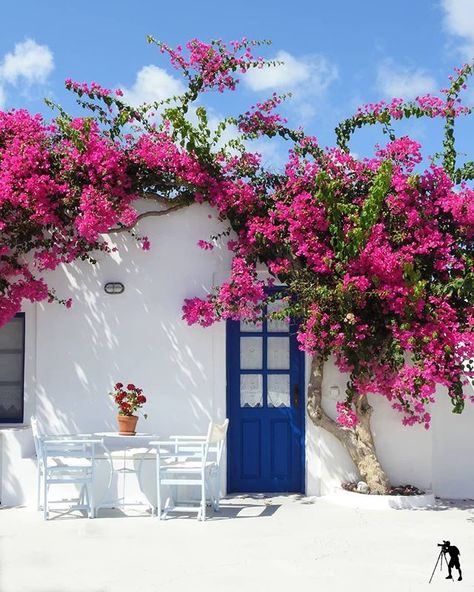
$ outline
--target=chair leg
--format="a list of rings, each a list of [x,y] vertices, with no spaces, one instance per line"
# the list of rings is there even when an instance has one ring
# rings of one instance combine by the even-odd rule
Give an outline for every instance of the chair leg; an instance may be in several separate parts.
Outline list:
[[[202,478],[201,491],[201,506],[199,514],[198,512],[198,517],[201,521],[205,521],[206,519],[206,483],[204,475]]]
[[[82,506],[86,505],[86,500],[85,500],[87,493],[85,487],[86,487],[83,483],[80,490],[77,504],[79,506],[83,505]],[[88,503],[88,498],[87,500],[87,505]]]
[[[157,503],[157,508],[156,510],[158,519],[161,520],[162,518],[162,512],[161,491],[161,481],[160,476],[161,478],[159,465],[158,464],[156,473],[157,487],[157,498],[156,505]]]
[[[219,467],[215,476],[215,500],[216,508],[215,506],[216,511],[220,511],[220,488],[221,484],[220,473],[220,469]]]
[[[91,502],[89,484],[84,482],[81,487],[79,500],[78,504],[87,510],[88,516],[91,519]]]
[[[48,520],[48,486],[46,474],[44,474],[43,489],[43,516],[44,520]]]
[[[38,459],[37,468],[37,511],[41,511],[41,470],[39,461]]]
[[[217,512],[220,510],[219,501],[219,483],[217,477],[217,476],[212,479],[212,484],[211,495],[213,510]]]
[[[91,519],[95,518],[95,512],[94,497],[93,486],[93,482],[90,482],[90,483],[86,485],[87,496],[88,500],[89,518]]]

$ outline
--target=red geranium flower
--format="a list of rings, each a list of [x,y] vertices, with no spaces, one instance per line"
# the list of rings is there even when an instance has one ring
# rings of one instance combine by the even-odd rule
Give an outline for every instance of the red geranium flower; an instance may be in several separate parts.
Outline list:
[[[147,400],[143,393],[142,389],[136,386],[132,383],[129,383],[125,388],[122,382],[116,382],[113,392],[109,393],[113,398],[115,403],[117,404],[120,415],[125,415],[129,416],[138,411]],[[145,413],[144,415],[145,419],[147,416]]]

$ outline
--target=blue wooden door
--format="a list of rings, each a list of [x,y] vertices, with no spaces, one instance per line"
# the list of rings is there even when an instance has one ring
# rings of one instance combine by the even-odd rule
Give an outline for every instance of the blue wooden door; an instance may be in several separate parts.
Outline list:
[[[259,327],[249,323],[228,321],[227,328],[227,414],[230,420],[228,439],[228,492],[304,492],[304,357],[298,349],[295,335],[296,327],[282,321],[266,321]]]

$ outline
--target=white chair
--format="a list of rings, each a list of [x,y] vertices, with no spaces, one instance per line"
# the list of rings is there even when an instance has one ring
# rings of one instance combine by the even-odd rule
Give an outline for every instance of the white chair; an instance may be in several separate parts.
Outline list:
[[[215,511],[219,509],[220,468],[229,421],[227,418],[223,424],[210,423],[207,436],[172,436],[166,441],[153,441],[149,444],[156,446],[157,509],[157,515],[159,519],[165,518],[168,512],[174,510],[197,511],[197,518],[204,521],[206,517],[206,503],[209,498]],[[172,505],[169,497],[162,512],[162,493],[161,489],[162,485],[173,486],[177,497],[176,488],[180,485],[197,485],[201,488],[200,502],[199,506],[177,506],[176,499]]]
[[[43,509],[44,520],[48,520],[50,502],[48,499],[49,487],[54,484],[67,484],[80,485],[80,492],[76,504],[69,509],[87,510],[90,518],[94,517],[95,512],[93,490],[95,455],[95,445],[101,441],[84,438],[75,438],[71,436],[59,436],[41,435],[36,418],[31,418],[31,424],[37,459],[37,510]],[[43,494],[43,502],[41,505],[41,490]]]

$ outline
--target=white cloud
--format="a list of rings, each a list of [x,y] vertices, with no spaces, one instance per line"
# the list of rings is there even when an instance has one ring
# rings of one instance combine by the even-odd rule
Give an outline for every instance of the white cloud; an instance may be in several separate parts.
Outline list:
[[[1,110],[5,107],[6,101],[6,94],[3,88],[0,85],[0,110]]]
[[[286,51],[280,50],[272,60],[285,62],[278,66],[253,69],[246,74],[245,81],[253,91],[272,90],[283,92],[288,91],[298,91],[303,89],[313,95],[322,94],[337,77],[337,68],[321,55],[313,55],[300,58],[296,58]]]
[[[441,2],[444,13],[444,23],[448,32],[461,39],[460,51],[469,59],[474,58],[474,4],[473,0],[442,0]]]
[[[162,100],[172,96],[182,94],[185,88],[182,82],[169,74],[163,69],[153,65],[149,65],[143,67],[137,74],[135,82],[131,88],[122,87],[125,101],[133,106],[137,106],[143,103],[149,103]]]
[[[376,87],[388,97],[392,98],[394,97],[407,99],[411,99],[419,95],[435,92],[437,88],[436,82],[434,78],[421,69],[417,68],[410,68],[395,64],[392,60],[388,60],[379,65],[377,74]]]
[[[285,62],[280,66],[251,69],[244,77],[246,84],[254,91],[273,91],[281,93],[292,92],[292,98],[288,104],[292,106],[301,120],[306,121],[312,118],[316,111],[315,99],[320,99],[331,84],[338,76],[338,68],[323,56],[315,54],[297,58],[286,51],[280,50],[275,57],[270,59]]]
[[[16,44],[13,52],[5,55],[0,66],[0,78],[3,82],[11,84],[17,84],[21,79],[28,84],[39,83],[44,83],[54,67],[54,62],[53,55],[49,48],[45,45],[39,45],[33,39],[28,39],[23,42]]]

